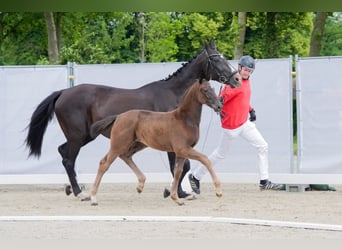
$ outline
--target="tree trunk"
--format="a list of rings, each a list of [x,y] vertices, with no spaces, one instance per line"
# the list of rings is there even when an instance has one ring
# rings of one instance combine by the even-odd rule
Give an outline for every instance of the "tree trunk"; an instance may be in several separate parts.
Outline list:
[[[246,27],[246,12],[239,12],[238,15],[238,37],[234,52],[234,59],[238,60],[243,54],[244,43],[245,39]]]
[[[146,59],[145,56],[145,22],[145,17],[144,12],[140,12],[138,15],[138,22],[140,25],[140,33],[139,31],[140,39],[140,62],[143,63],[144,63]]]
[[[57,44],[58,54],[60,53],[61,49],[62,32],[62,19],[63,13],[61,12],[57,12],[56,15],[56,24],[55,22],[56,30]]]
[[[50,64],[57,64],[59,60],[58,46],[57,39],[56,28],[53,15],[53,12],[44,12],[44,14],[46,25],[48,37],[48,52],[49,60]]]
[[[311,36],[310,47],[310,51],[309,56],[320,56],[321,46],[322,48],[322,42],[325,24],[328,16],[328,12],[317,12],[316,15],[314,23],[314,27]]]
[[[271,58],[278,58],[279,56],[279,46],[277,36],[277,28],[276,23],[277,13],[275,12],[267,12],[266,17],[266,43],[266,57]]]

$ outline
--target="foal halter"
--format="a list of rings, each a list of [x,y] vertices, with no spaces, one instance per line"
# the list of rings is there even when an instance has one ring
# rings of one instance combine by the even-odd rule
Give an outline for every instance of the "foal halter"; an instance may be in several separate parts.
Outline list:
[[[217,53],[209,55],[206,49],[205,52],[205,53],[208,58],[207,65],[207,76],[209,72],[209,68],[211,64],[212,69],[215,71],[219,78],[218,81],[221,83],[225,84],[230,81],[230,80],[238,71],[239,70],[234,70],[229,76],[228,74],[228,78],[227,78],[218,71],[211,59],[213,57],[218,56],[223,58],[223,56],[221,54]],[[227,61],[226,62],[230,68],[234,68],[232,67],[231,67]]]

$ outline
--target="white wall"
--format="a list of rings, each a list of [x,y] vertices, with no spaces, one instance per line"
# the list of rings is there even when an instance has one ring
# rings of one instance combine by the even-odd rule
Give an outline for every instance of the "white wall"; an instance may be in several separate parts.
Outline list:
[[[64,138],[56,119],[49,124],[47,132],[44,137],[42,156],[40,160],[33,158],[27,159],[28,152],[24,146],[24,140],[27,132],[25,129],[36,106],[47,96],[55,90],[67,88],[67,67],[0,67],[0,111],[2,115],[0,122],[0,183],[8,181],[8,175],[14,175],[15,180],[20,180],[19,175],[58,174],[63,176],[59,181],[63,182],[66,176],[57,147],[64,142]],[[292,106],[291,59],[257,60],[256,69],[251,78],[253,95],[252,104],[256,111],[257,119],[256,123],[269,145],[270,173],[292,173]],[[136,88],[155,80],[163,79],[181,67],[181,63],[153,63],[149,64],[80,65],[75,65],[75,85],[82,83],[94,83],[126,88]],[[256,163],[256,152],[242,140],[238,139],[231,150],[229,159],[215,167],[217,172],[225,174],[258,174]],[[77,161],[77,170],[80,176],[95,173],[100,159],[109,148],[109,140],[101,136],[94,141],[82,148]],[[206,154],[210,154],[216,145],[221,131],[218,115],[204,106],[201,127],[201,135],[200,140],[196,148]],[[135,155],[136,162],[145,173],[170,175],[166,153],[148,149]],[[126,173],[131,175],[131,170],[118,160],[110,169],[110,173]],[[220,87],[220,83],[212,82],[218,94]],[[231,63],[236,66],[237,61]]]
[[[297,71],[297,89],[296,93],[297,97],[298,129],[298,165],[300,173],[342,173],[342,84],[341,80],[342,74],[342,57],[320,57],[318,58],[300,58],[296,61]]]

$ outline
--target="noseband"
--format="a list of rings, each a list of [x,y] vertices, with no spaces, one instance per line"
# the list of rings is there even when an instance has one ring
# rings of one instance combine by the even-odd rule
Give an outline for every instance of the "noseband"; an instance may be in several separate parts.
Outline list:
[[[209,55],[207,51],[205,49],[205,53],[208,59],[207,62],[207,76],[209,72],[209,68],[211,64],[212,69],[215,71],[219,78],[218,81],[221,83],[225,84],[230,81],[230,80],[238,71],[236,70],[231,73],[227,78],[219,72],[215,66],[216,65],[212,62],[211,58],[217,56],[222,57],[222,55],[218,53],[213,54]],[[225,62],[228,64],[230,64],[227,61]]]

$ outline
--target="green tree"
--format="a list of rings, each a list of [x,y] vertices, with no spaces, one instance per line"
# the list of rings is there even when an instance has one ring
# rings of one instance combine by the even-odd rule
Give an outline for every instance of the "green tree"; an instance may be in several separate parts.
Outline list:
[[[225,17],[224,13],[220,12],[208,12],[206,13],[177,13],[177,17],[180,21],[182,25],[181,29],[181,33],[177,36],[176,40],[179,48],[179,51],[177,56],[179,61],[186,61],[194,55],[194,52],[201,50],[203,47],[203,43],[212,39],[216,39],[216,44],[224,55],[226,51],[222,48],[227,48],[225,45],[226,38],[222,40],[219,39],[220,35],[220,31],[226,32],[225,21]]]
[[[117,63],[122,62],[121,49],[127,48],[131,39],[130,37],[126,37],[126,28],[132,21],[132,16],[130,13],[120,12],[109,13],[105,12],[106,13],[66,13],[63,28],[64,39],[61,51],[62,63],[66,63],[68,61],[74,61],[78,63]]]
[[[329,12],[317,12],[316,14],[315,12],[314,25],[313,30],[312,30],[310,46],[310,51],[309,56],[319,56],[321,51],[323,37],[325,25],[329,14]]]
[[[312,22],[312,13],[280,12],[264,13],[266,12],[255,12],[247,14],[247,24],[244,54],[249,54],[257,58],[279,58],[286,57],[297,54],[301,56],[308,56],[309,53],[310,37],[313,25]]]
[[[44,16],[40,13],[22,13],[10,12],[8,13],[0,12],[1,39],[0,42],[0,64],[5,65],[35,65],[42,58],[47,58],[47,40]]]
[[[177,61],[176,55],[178,51],[178,47],[176,43],[176,36],[180,34],[181,30],[181,22],[178,20],[173,20],[170,13],[166,13],[148,12],[145,17],[146,17],[146,29],[145,34],[146,40],[146,53],[148,62],[170,62]]]
[[[333,15],[328,17],[325,27],[322,43],[322,47],[320,55],[325,56],[333,56],[342,55],[342,13],[334,13]]]
[[[54,18],[53,12],[44,12],[44,14],[46,26],[48,41],[48,52],[49,60],[50,64],[57,64],[59,61],[59,48],[58,44],[59,44],[57,33],[57,30]]]

